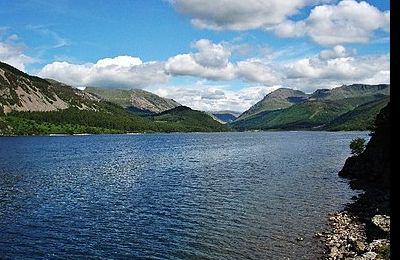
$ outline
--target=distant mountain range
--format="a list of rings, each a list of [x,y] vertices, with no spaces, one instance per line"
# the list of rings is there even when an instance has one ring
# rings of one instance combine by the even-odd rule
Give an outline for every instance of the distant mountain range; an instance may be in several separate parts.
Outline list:
[[[0,62],[0,135],[22,135],[55,134],[98,133],[158,132],[177,132],[182,131],[189,132],[194,131],[198,132],[209,131],[229,131],[228,127],[216,121],[206,113],[179,106],[175,101],[164,99],[148,92],[134,90],[120,93],[129,95],[128,102],[120,100],[120,104],[110,98],[111,103],[105,98],[97,93],[93,93],[76,89],[56,81],[44,79],[26,74],[7,64]],[[152,115],[151,117],[140,116],[129,111],[135,105],[135,107]],[[111,96],[119,91],[110,91],[106,90],[101,93],[106,93]],[[155,111],[164,111],[160,114],[155,114]]]
[[[233,122],[234,121],[239,117],[241,113],[239,112],[231,111],[227,110],[225,111],[218,111],[208,112],[216,121],[220,121],[219,122],[224,124]]]
[[[294,90],[286,88],[281,88],[274,91],[265,96],[262,100],[257,103],[241,114],[238,118],[239,121],[253,116],[260,113],[269,111],[273,111],[282,109],[287,108],[295,104],[302,103],[310,96],[298,90]]]
[[[92,94],[100,98],[119,105],[129,110],[138,114],[145,115],[151,115],[163,112],[182,105],[177,102],[171,99],[163,98],[150,92],[140,89],[132,89],[128,90],[114,89],[101,88],[93,87],[86,87],[84,92]]]
[[[234,129],[241,130],[365,130],[371,126],[376,116],[379,112],[390,100],[390,85],[385,84],[375,85],[354,84],[352,85],[346,85],[332,89],[320,89],[311,94],[306,94],[300,91],[282,88],[268,94],[259,102],[246,111],[230,124]]]
[[[307,94],[301,91],[287,88],[281,88],[270,93],[242,114],[232,111],[222,111],[206,112],[198,111],[182,106],[174,100],[160,97],[152,93],[138,89],[124,90],[89,87],[82,91],[51,79],[44,79],[26,74],[11,66],[0,62],[0,135],[13,135],[71,133],[118,133],[137,132],[224,131],[235,130],[239,131],[254,130],[327,130],[331,131],[346,130],[366,130],[371,127],[376,116],[379,112],[390,100],[390,85],[385,84],[375,85],[353,84],[331,89],[320,89],[311,94]]]

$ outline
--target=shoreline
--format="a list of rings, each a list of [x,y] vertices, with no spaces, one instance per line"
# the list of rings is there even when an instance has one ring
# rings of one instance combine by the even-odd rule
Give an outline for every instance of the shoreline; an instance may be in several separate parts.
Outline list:
[[[259,131],[220,131],[210,132],[206,131],[202,132],[197,131],[189,132],[138,132],[116,133],[72,133],[74,134],[66,133],[56,133],[44,134],[18,135],[8,134],[10,135],[0,134],[0,138],[3,137],[54,137],[75,136],[85,136],[108,135],[134,135],[157,134],[186,134],[190,133],[195,134],[220,133],[264,133],[262,132],[271,133],[287,132],[294,133],[300,133],[302,132],[315,133],[369,133],[369,130],[351,130],[335,131],[313,130],[263,130]]]
[[[355,259],[359,260],[376,259],[390,259],[390,201],[388,191],[384,191],[376,189],[371,189],[362,194],[353,202],[345,206],[345,210],[329,214],[327,219],[329,226],[328,230],[315,234],[323,244],[325,253],[322,259]]]
[[[352,149],[352,156],[347,159],[342,169],[338,174],[340,177],[348,179],[350,187],[354,190],[362,190],[365,192],[358,196],[355,201],[346,205],[344,210],[334,214],[328,218],[330,227],[327,235],[322,237],[324,243],[327,250],[327,255],[324,259],[355,259],[359,260],[380,259],[390,259],[390,187],[391,174],[390,159],[390,102],[386,107],[381,110],[375,120],[374,130],[367,145],[357,152]]]

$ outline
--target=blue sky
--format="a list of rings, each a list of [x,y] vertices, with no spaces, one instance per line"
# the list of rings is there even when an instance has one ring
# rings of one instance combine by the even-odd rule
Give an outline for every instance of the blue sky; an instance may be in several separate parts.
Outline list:
[[[276,0],[255,1],[221,0],[206,1],[194,0],[121,0],[117,1],[39,0],[0,0],[0,59],[29,73],[54,78],[77,87],[88,85],[121,88],[144,88],[198,109],[209,110],[229,109],[244,110],[267,93],[279,87],[290,87],[309,92],[322,87],[327,88],[359,82],[370,83],[387,83],[390,79],[390,35],[389,0],[379,0],[362,2],[353,0],[336,1],[296,0],[289,4]]]

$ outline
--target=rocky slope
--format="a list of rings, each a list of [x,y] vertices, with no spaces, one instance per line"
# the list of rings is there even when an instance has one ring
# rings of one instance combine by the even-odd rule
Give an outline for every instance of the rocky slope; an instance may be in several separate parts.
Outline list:
[[[100,100],[92,95],[70,87],[55,81],[50,81],[26,74],[5,63],[0,62],[0,114],[7,114],[14,111],[54,111],[61,110],[73,107],[84,110],[96,110],[96,102]]]
[[[209,116],[199,111],[192,110],[173,113],[168,116],[164,115],[166,119],[162,121],[153,120],[149,118],[139,116],[118,105],[102,99],[93,94],[76,89],[53,80],[31,76],[5,63],[0,63],[0,135],[45,135],[49,134],[108,133],[155,132],[176,132],[183,131],[187,132],[194,131],[199,132],[208,131],[228,131],[227,127],[214,120]],[[135,90],[140,93],[144,100],[161,99],[153,94]],[[175,103],[163,100],[168,104],[162,105],[159,101],[157,109],[166,109],[168,105],[175,106]]]
[[[179,103],[171,99],[163,98],[157,95],[147,91],[139,89],[124,90],[118,89],[111,89],[91,87],[87,87],[84,92],[88,93],[93,94],[100,98],[117,104],[127,109],[132,112],[140,114],[153,114],[160,113],[173,108],[180,106]]]

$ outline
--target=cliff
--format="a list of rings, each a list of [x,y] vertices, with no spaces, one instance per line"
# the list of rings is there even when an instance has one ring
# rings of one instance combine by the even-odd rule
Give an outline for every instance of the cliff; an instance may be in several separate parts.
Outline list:
[[[339,172],[339,176],[351,179],[350,183],[352,188],[366,190],[378,188],[384,190],[389,190],[390,182],[390,101],[389,104],[381,110],[376,119],[374,129],[371,138],[364,151],[360,155],[351,157],[347,159],[343,169]]]

